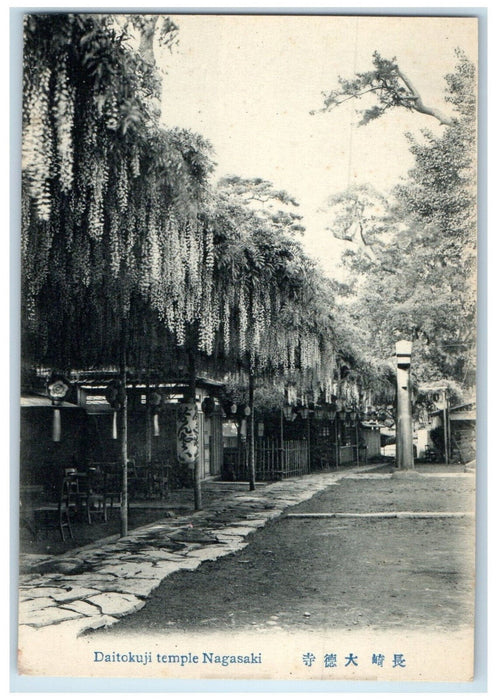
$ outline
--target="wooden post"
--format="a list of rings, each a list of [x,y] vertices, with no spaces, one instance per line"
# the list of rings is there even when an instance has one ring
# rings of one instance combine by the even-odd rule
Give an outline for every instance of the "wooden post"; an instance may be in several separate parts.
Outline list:
[[[451,430],[450,415],[450,411],[448,402],[446,397],[447,424],[448,446],[448,458],[449,462],[452,457],[451,442]]]
[[[414,468],[412,429],[412,419],[410,389],[410,369],[412,345],[411,341],[400,341],[396,343],[397,369],[397,417],[396,440],[397,467],[403,471]]]
[[[449,463],[449,439],[448,435],[449,431],[448,424],[448,415],[447,396],[445,388],[443,391],[443,413],[442,411],[444,434],[444,452],[445,464],[448,465]]]
[[[335,433],[335,448],[336,464],[336,468],[338,469],[340,461],[340,452],[338,440],[338,434],[339,436],[338,429],[338,414],[336,414],[335,417],[334,425]]]
[[[283,474],[284,466],[283,461],[284,463],[284,417],[283,408],[281,408],[280,411],[280,463],[279,468],[282,476]]]
[[[194,511],[202,510],[201,476],[201,472],[199,460],[200,449],[199,449],[194,465]],[[194,352],[189,352],[189,374],[190,378],[189,387],[189,398],[196,404],[196,373]]]
[[[356,433],[356,461],[358,467],[360,463],[359,446],[359,437],[358,422],[356,418],[356,425],[355,423]]]
[[[146,424],[145,427],[145,454],[146,464],[147,468],[150,468],[152,460],[152,412],[150,402],[150,387],[147,382],[146,398],[146,402],[145,419]]]
[[[311,433],[310,416],[310,412],[307,417],[307,460],[308,464],[307,465],[307,473],[311,473]]]
[[[255,462],[255,427],[254,404],[254,397],[255,379],[252,369],[249,372],[249,407],[250,411],[249,420],[249,484],[249,490],[251,491],[255,490],[256,469]]]
[[[127,536],[128,532],[128,474],[127,470],[128,466],[128,435],[127,394],[126,386],[127,380],[126,368],[127,360],[127,355],[126,351],[127,343],[127,328],[126,321],[123,320],[121,339],[120,378],[122,389],[122,399],[120,429],[120,447],[122,468],[121,491],[122,489],[120,514],[121,522],[121,537]]]

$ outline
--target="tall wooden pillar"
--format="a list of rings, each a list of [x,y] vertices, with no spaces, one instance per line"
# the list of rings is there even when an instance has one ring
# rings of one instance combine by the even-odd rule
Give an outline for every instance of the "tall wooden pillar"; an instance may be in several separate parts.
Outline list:
[[[121,475],[122,473],[121,484],[121,506],[120,510],[121,526],[120,530],[122,538],[128,535],[128,530],[128,402],[126,382],[127,382],[126,361],[126,347],[123,343],[121,358],[120,375],[122,394],[120,433]]]
[[[194,511],[202,510],[201,470],[200,460],[198,450],[194,465],[193,483],[194,489]],[[193,405],[196,406],[196,376],[195,357],[193,352],[189,352],[189,398]],[[198,413],[197,415],[197,432],[198,430]]]
[[[410,372],[412,345],[410,341],[403,340],[396,343],[397,377],[397,415],[396,438],[397,447],[396,451],[397,461],[397,467],[402,470],[414,469],[413,446],[412,413],[411,404],[410,377]]]
[[[255,427],[254,404],[254,398],[255,378],[253,372],[249,371],[249,408],[250,412],[249,419],[249,440],[248,444],[249,450],[249,490],[251,491],[255,490],[256,468],[255,461]]]

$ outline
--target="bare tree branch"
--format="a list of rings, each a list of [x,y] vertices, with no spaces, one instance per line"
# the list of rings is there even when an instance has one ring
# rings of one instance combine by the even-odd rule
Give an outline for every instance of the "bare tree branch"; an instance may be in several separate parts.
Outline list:
[[[408,89],[412,93],[405,98],[413,101],[413,109],[419,112],[433,117],[439,121],[443,125],[450,126],[454,124],[454,120],[448,117],[438,110],[425,105],[419,93],[409,78],[397,67],[397,73]]]

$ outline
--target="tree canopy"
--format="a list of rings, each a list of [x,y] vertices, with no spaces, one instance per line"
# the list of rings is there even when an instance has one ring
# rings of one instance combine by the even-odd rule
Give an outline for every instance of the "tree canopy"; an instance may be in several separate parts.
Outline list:
[[[201,137],[184,130],[163,131],[150,111],[148,98],[157,90],[156,76],[148,63],[127,45],[126,32],[116,27],[108,15],[27,15],[25,28],[23,130],[23,165],[22,278],[25,351],[38,361],[61,366],[115,362],[124,319],[129,320],[146,300],[150,314],[157,314],[166,327],[181,342],[186,321],[200,318],[199,287],[209,282],[212,239],[200,213],[213,167],[208,143]],[[146,341],[138,336],[134,344]]]
[[[350,241],[354,245],[345,252],[345,261],[353,275],[345,310],[352,324],[361,329],[367,339],[370,355],[388,357],[394,337],[407,337],[414,341],[414,369],[421,381],[436,378],[452,379],[468,386],[474,384],[476,289],[476,126],[475,67],[458,51],[455,71],[446,77],[446,101],[452,106],[454,117],[439,136],[425,129],[419,138],[407,135],[415,165],[390,196],[377,193],[370,187],[354,187],[330,200],[330,228],[337,237]]]
[[[336,349],[329,309],[332,301],[314,263],[304,254],[298,235],[304,231],[295,199],[263,179],[225,178],[214,188],[211,181],[213,167],[211,145],[199,135],[186,130],[160,128],[155,104],[160,87],[151,45],[155,24],[148,21],[138,27],[141,37],[139,49],[134,48],[128,31],[135,19],[117,22],[109,15],[40,14],[26,16],[24,62],[22,232],[23,347],[25,361],[61,369],[115,366],[124,343],[130,365],[168,369],[177,349],[190,349],[208,364],[214,359],[228,368],[238,364],[260,372],[300,373],[321,383],[332,372]],[[174,44],[178,27],[169,21],[162,21],[162,40]]]
[[[364,125],[380,117],[391,109],[401,108],[430,116],[436,119],[440,124],[450,126],[454,121],[452,117],[443,113],[437,108],[427,105],[411,79],[399,66],[396,58],[385,59],[375,50],[372,59],[372,70],[358,73],[352,78],[338,78],[339,87],[332,90],[328,93],[323,93],[324,101],[323,111],[329,111],[352,99],[357,100],[368,97],[371,104],[363,109],[360,124]]]

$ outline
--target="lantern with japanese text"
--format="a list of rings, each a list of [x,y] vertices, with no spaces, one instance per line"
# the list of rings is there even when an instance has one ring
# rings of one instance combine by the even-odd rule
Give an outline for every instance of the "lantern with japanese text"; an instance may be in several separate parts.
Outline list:
[[[198,415],[196,403],[192,401],[191,402],[181,403],[178,406],[176,424],[177,446],[177,458],[180,463],[193,468],[198,455]]]

